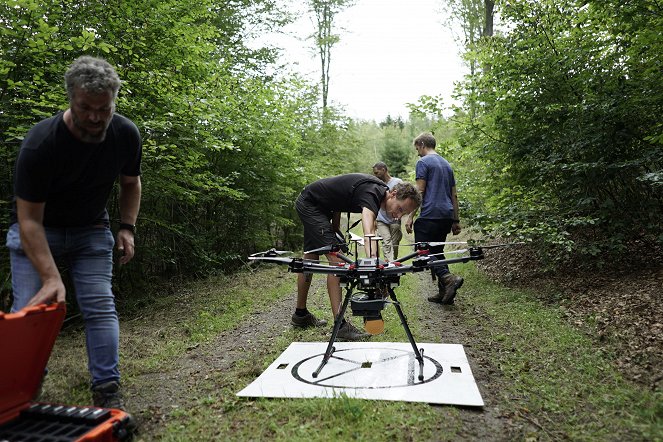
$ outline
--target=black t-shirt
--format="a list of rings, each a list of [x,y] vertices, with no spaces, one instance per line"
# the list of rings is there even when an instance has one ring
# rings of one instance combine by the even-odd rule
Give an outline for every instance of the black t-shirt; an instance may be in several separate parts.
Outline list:
[[[139,176],[142,151],[140,134],[134,122],[118,114],[114,115],[108,128],[105,140],[100,143],[85,143],[74,137],[63,121],[63,112],[36,124],[28,133],[22,144],[16,163],[14,195],[29,202],[45,202],[44,225],[51,227],[76,227],[108,222],[106,206],[113,185],[120,174],[127,176]],[[15,201],[10,222],[16,222]]]
[[[387,185],[379,179],[367,174],[353,173],[321,179],[312,183],[305,188],[303,192],[311,201],[328,212],[342,212],[361,213],[364,206],[377,214],[388,189]]]

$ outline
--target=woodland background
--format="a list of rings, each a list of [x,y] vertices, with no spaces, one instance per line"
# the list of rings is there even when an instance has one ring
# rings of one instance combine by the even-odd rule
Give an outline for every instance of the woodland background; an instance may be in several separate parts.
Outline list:
[[[143,136],[143,196],[137,235],[137,255],[131,265],[116,269],[117,296],[172,278],[193,278],[231,270],[251,252],[274,246],[301,249],[301,231],[292,203],[305,184],[322,177],[351,172],[368,172],[379,159],[390,165],[392,175],[411,180],[416,159],[411,140],[422,131],[435,132],[439,152],[453,163],[458,184],[463,224],[476,226],[486,235],[531,240],[546,267],[554,271],[564,263],[591,268],[618,265],[627,252],[645,250],[659,257],[663,238],[663,38],[663,3],[658,0],[514,0],[510,1],[440,0],[446,14],[439,19],[460,25],[470,74],[458,82],[456,90],[461,103],[450,112],[439,96],[424,96],[409,106],[412,112],[406,121],[386,115],[382,122],[352,120],[326,102],[330,79],[324,75],[325,57],[341,36],[333,27],[334,14],[353,2],[341,0],[309,0],[312,15],[317,18],[320,32],[310,41],[320,49],[323,71],[320,84],[312,84],[278,64],[274,48],[250,49],[251,37],[279,28],[290,20],[285,3],[274,0],[205,0],[61,1],[0,0],[0,238],[0,289],[6,300],[10,290],[8,254],[4,244],[11,202],[14,161],[23,137],[32,124],[68,107],[62,77],[68,65],[80,54],[103,56],[116,67],[123,82],[116,110],[136,122]],[[117,222],[115,194],[109,206],[113,223]]]

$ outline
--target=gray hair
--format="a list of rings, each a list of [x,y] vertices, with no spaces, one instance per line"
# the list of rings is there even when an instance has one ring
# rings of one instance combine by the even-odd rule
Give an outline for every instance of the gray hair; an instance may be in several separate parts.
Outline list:
[[[88,92],[99,93],[104,92],[109,90],[113,92],[113,97],[116,98],[121,85],[121,81],[113,66],[103,59],[87,56],[81,56],[74,61],[64,75],[67,93],[69,100],[73,99],[75,88],[81,88]]]

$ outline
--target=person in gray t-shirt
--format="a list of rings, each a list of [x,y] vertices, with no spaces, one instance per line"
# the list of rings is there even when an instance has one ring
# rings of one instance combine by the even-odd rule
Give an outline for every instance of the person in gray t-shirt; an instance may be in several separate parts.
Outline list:
[[[383,253],[386,260],[391,261],[398,257],[398,246],[402,238],[401,223],[400,219],[393,219],[384,209],[380,209],[376,219],[377,227],[377,231],[379,235],[383,240]],[[396,184],[404,182],[401,179],[393,177],[389,174],[387,165],[383,162],[377,162],[373,167],[373,175],[385,182],[391,191]]]

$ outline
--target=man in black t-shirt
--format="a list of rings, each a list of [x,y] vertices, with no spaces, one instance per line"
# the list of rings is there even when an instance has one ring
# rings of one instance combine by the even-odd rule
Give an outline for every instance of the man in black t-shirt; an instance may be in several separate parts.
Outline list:
[[[134,227],[138,215],[141,195],[140,165],[141,161],[141,139],[137,127],[128,119],[115,113],[115,102],[121,82],[113,67],[103,59],[84,56],[77,59],[66,72],[65,81],[70,107],[63,112],[37,123],[28,133],[23,141],[16,163],[14,201],[7,241],[11,262],[13,297],[12,312],[25,307],[53,301],[65,302],[66,291],[57,264],[66,265],[71,276],[77,301],[85,323],[88,360],[94,406],[124,409],[119,389],[119,324],[111,289],[112,257],[114,244],[122,254],[119,262],[126,265],[134,255]],[[106,206],[111,191],[119,176],[119,199],[120,225],[116,239],[112,235]]]
[[[364,235],[373,235],[376,217],[380,209],[384,209],[392,218],[397,219],[415,210],[421,204],[421,197],[416,188],[410,183],[402,183],[389,190],[386,184],[379,179],[370,175],[354,173],[321,179],[305,187],[296,202],[296,208],[304,226],[304,259],[319,260],[319,253],[305,252],[340,243],[336,233],[340,233],[340,218],[342,212],[360,213]],[[327,321],[318,319],[306,309],[307,298],[313,275],[300,273],[297,282],[298,293],[296,310],[291,321],[293,325],[298,327],[325,326]],[[329,274],[327,278],[327,287],[334,318],[339,314],[341,303],[341,290],[338,277]],[[358,340],[369,336],[354,327],[350,322],[344,321],[337,338],[344,340]],[[366,256],[377,257],[378,248],[374,240],[367,239],[364,244]],[[332,254],[325,254],[330,263],[342,262]]]

